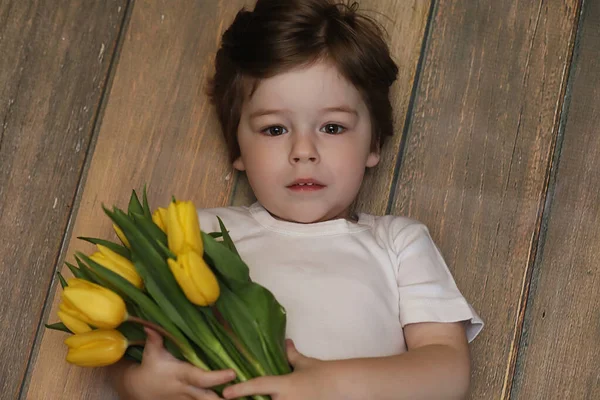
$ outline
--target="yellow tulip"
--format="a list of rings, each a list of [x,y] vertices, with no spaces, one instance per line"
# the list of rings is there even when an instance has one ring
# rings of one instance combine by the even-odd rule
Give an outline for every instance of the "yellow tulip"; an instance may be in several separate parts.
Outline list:
[[[115,328],[127,319],[127,313],[125,304],[122,298],[114,292],[97,284],[76,278],[70,278],[62,293],[63,307],[61,311],[65,312],[71,316],[92,326],[98,328],[110,329]]]
[[[200,233],[200,229],[198,217],[196,209],[191,201],[180,202],[171,202],[168,208],[167,226],[168,238],[168,245],[170,250],[174,253],[178,255],[191,250],[196,251],[199,255],[203,255],[203,245]]]
[[[99,329],[84,333],[76,334],[67,338],[64,342],[69,348],[66,359],[69,363],[84,367],[100,367],[114,364],[122,358],[128,346],[128,342],[125,336],[118,331],[113,329],[108,330],[104,329]]]
[[[167,222],[168,214],[167,209],[159,207],[153,214],[152,217],[153,222],[164,232],[167,233]]]
[[[57,313],[60,320],[70,331],[77,334],[82,333],[88,332],[92,330],[90,326],[80,318],[84,318],[77,310],[72,307],[68,301],[63,301],[59,306],[59,310]]]
[[[138,288],[143,288],[143,283],[142,279],[136,270],[132,262],[126,258],[116,253],[103,245],[98,244],[97,247],[99,251],[91,255],[90,258],[94,261],[108,269],[116,273]]]
[[[178,260],[168,259],[169,266],[176,280],[189,301],[197,305],[204,306],[213,304],[219,297],[220,291],[217,279],[209,267],[200,255],[194,251],[188,251],[178,255]]]
[[[120,228],[119,226],[113,223],[113,228],[116,234],[119,238],[125,247],[126,246],[127,248],[131,248],[130,244],[124,233]]]

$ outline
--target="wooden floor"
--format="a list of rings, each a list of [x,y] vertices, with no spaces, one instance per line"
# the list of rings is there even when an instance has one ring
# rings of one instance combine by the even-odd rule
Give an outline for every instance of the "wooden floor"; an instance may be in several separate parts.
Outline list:
[[[358,204],[361,211],[409,215],[428,224],[463,292],[487,323],[485,330],[473,345],[473,381],[471,399],[600,399],[600,0],[480,0],[365,0],[360,3],[386,27],[401,74],[393,92],[397,133],[387,146],[381,165],[369,175]],[[42,323],[56,320],[56,272],[75,250],[91,250],[75,238],[80,235],[105,237],[111,234],[110,222],[102,215],[100,203],[125,205],[131,189],[147,183],[155,205],[166,204],[171,195],[192,200],[200,207],[251,203],[247,181],[232,170],[203,90],[220,35],[244,0],[1,0],[0,5],[0,280],[0,399],[114,399],[102,371],[71,368],[64,361],[63,334],[44,331]]]

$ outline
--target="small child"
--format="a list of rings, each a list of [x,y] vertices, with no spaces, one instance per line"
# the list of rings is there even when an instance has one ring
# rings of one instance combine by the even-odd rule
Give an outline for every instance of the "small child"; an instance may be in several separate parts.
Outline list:
[[[243,259],[249,266],[253,280],[270,289],[287,311],[288,356],[295,372],[285,376],[259,378],[228,387],[222,394],[227,399],[259,394],[271,395],[274,400],[321,400],[453,399],[465,397],[469,386],[470,362],[468,344],[480,331],[483,323],[462,296],[425,226],[409,218],[352,213],[351,207],[360,189],[366,168],[377,166],[384,137],[394,133],[389,90],[398,72],[377,24],[357,12],[356,5],[335,4],[328,0],[258,0],[254,11],[241,11],[223,36],[222,45],[216,56],[216,71],[210,90],[235,169],[245,171],[257,201],[253,206],[199,210],[201,227],[206,231],[218,231],[216,215],[223,219]],[[142,365],[122,364],[115,374],[122,399],[220,399],[209,387],[233,380],[233,370],[205,372],[169,356],[156,333],[149,331]]]

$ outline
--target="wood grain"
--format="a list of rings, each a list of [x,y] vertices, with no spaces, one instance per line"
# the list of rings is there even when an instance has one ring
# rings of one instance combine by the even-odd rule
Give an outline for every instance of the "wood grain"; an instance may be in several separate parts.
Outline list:
[[[518,321],[528,282],[531,255],[535,248],[552,152],[558,129],[558,121],[579,7],[577,0],[558,2],[528,2],[506,1],[498,2],[442,1],[437,4],[406,143],[402,157],[391,213],[411,216],[427,224],[453,272],[459,287],[487,323],[483,333],[475,342],[473,348],[474,365],[471,399],[506,399],[512,377],[520,327]]]
[[[534,270],[514,385],[511,399],[599,399],[600,395],[600,269],[600,76],[598,69],[598,55],[600,51],[600,2],[585,2],[582,17],[578,54],[573,62],[570,101],[567,107],[563,139],[559,157],[556,178],[551,188],[554,194],[548,209],[547,232]]]
[[[0,227],[0,332],[0,399],[17,399],[30,356],[63,237],[71,212],[78,183],[92,134],[93,122],[96,116],[123,17],[126,0],[96,1],[2,0],[0,4]]]
[[[204,1],[184,2],[137,0],[134,6],[102,120],[73,231],[66,255],[69,260],[75,250],[88,251],[92,249],[73,238],[82,235],[115,239],[108,218],[103,215],[101,204],[125,207],[132,189],[141,189],[146,182],[153,207],[167,204],[172,194],[178,198],[193,200],[198,207],[220,206],[227,203],[233,182],[225,148],[218,133],[218,127],[205,94],[205,82],[212,70],[212,61],[224,21],[229,21],[242,3],[230,1]],[[63,344],[64,334],[46,330],[34,368],[26,399],[101,399],[114,398],[103,369],[87,369],[69,366],[64,360],[66,350]],[[49,322],[56,321],[56,309],[59,296],[55,296],[49,316]]]
[[[379,166],[367,171],[361,192],[355,203],[355,210],[383,215],[388,205],[389,197],[394,177],[394,172],[404,127],[405,118],[408,108],[423,42],[430,9],[431,2],[420,0],[403,1],[389,0],[362,0],[360,4],[360,10],[364,10],[365,14],[379,22],[385,29],[392,56],[400,68],[397,81],[392,88],[391,100],[394,111],[395,133],[393,137],[387,138]],[[249,185],[245,174],[238,174],[238,179],[232,201],[232,205],[248,205],[256,200]]]

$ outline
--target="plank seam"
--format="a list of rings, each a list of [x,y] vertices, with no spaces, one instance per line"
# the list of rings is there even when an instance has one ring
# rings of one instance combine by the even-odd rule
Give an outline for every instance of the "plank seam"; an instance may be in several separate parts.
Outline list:
[[[565,63],[563,74],[564,84],[556,106],[559,111],[556,115],[553,127],[556,132],[550,151],[552,155],[548,162],[544,184],[545,189],[539,203],[536,227],[531,240],[531,248],[528,260],[528,267],[525,271],[524,282],[520,298],[516,324],[505,377],[501,398],[507,400],[516,395],[516,388],[518,384],[517,372],[520,368],[522,360],[521,345],[525,338],[526,334],[524,330],[527,311],[534,298],[535,287],[532,283],[539,272],[539,267],[541,263],[547,231],[548,222],[551,214],[554,195],[556,187],[556,181],[564,137],[566,124],[571,98],[571,94],[574,77],[574,66],[578,58],[578,50],[581,33],[582,15],[584,8],[585,0],[580,0],[577,4],[578,9],[574,13],[577,19],[574,24],[569,41],[568,58]]]
[[[431,2],[426,24],[424,37],[419,57],[417,64],[412,88],[400,141],[389,192],[388,202],[386,207],[385,214],[390,214],[394,205],[396,191],[405,150],[408,139],[408,135],[412,122],[412,117],[418,94],[418,89],[420,84],[433,29],[433,21],[438,9],[438,0],[432,0]]]
[[[43,307],[34,338],[34,342],[29,355],[24,377],[19,390],[18,399],[24,399],[28,391],[32,370],[38,354],[45,327],[45,322],[52,308],[56,284],[56,273],[60,270],[60,266],[65,257],[65,253],[68,247],[84,187],[84,184],[94,151],[100,124],[106,105],[108,96],[122,47],[135,0],[127,0],[123,16],[115,42],[112,58],[109,64],[101,94],[98,109],[92,123],[92,133],[84,159],[82,169],[77,184],[65,231],[60,245],[60,249],[54,262],[52,277],[46,293]]]

